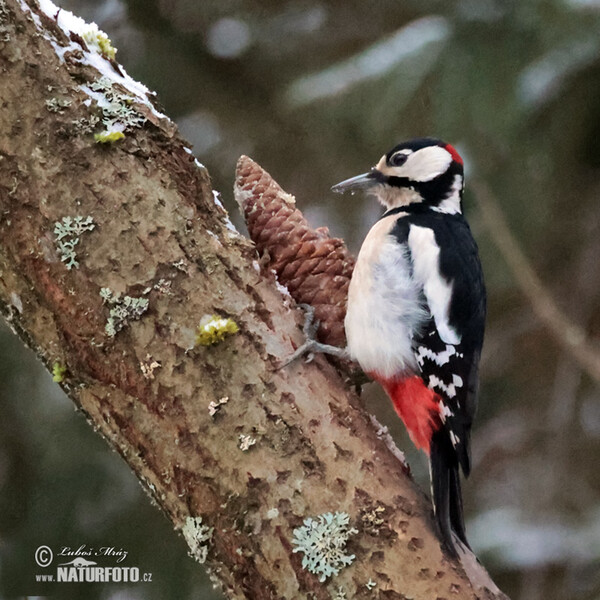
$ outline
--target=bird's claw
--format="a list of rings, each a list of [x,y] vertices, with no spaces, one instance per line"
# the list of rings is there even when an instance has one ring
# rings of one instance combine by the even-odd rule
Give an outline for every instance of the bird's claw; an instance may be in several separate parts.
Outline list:
[[[331,345],[320,343],[315,338],[320,322],[315,318],[315,310],[313,306],[306,304],[297,305],[305,311],[305,320],[303,326],[303,331],[306,341],[300,346],[287,358],[280,364],[279,369],[284,368],[302,356],[307,356],[305,362],[310,364],[314,359],[315,353],[323,353],[332,355],[341,358],[348,358],[346,349]]]

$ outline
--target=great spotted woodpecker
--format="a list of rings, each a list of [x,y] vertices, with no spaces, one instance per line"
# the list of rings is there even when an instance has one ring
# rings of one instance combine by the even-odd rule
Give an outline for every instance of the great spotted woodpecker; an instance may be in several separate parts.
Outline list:
[[[363,190],[373,195],[387,210],[370,230],[361,248],[350,284],[345,324],[349,355],[358,362],[364,371],[384,387],[415,445],[429,454],[433,508],[443,542],[450,554],[456,555],[455,535],[468,547],[464,525],[459,466],[467,477],[470,471],[470,433],[477,402],[478,386],[478,365],[483,341],[486,306],[486,295],[477,247],[462,212],[463,160],[452,146],[439,140],[426,138],[399,144],[381,158],[369,172],[341,182],[331,189],[336,192]]]

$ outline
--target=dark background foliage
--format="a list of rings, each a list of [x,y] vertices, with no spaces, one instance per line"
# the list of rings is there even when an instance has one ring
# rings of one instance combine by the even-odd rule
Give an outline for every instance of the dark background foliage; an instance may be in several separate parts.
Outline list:
[[[314,226],[326,225],[355,251],[380,210],[362,197],[334,197],[328,190],[333,183],[368,169],[392,144],[414,136],[433,135],[455,144],[467,162],[467,176],[487,181],[521,247],[563,311],[597,339],[600,329],[600,181],[600,2],[596,0],[432,0],[229,2],[182,0],[63,0],[62,7],[95,22],[110,35],[128,72],[157,91],[159,100],[193,145],[195,154],[206,166],[239,228],[244,228],[232,198],[235,161],[242,152],[257,160],[291,193]],[[473,442],[474,472],[465,489],[469,537],[474,548],[501,588],[515,600],[590,600],[600,597],[600,402],[598,387],[538,321],[481,220],[476,199],[467,192],[466,209],[480,247],[489,290],[489,315],[483,360],[481,400]],[[5,597],[34,593],[69,598],[220,598],[144,493],[119,457],[109,451],[20,342],[4,326],[0,331],[0,594]],[[127,563],[154,574],[153,584],[36,586],[33,553],[40,546],[112,546],[129,551]],[[425,459],[416,453],[378,388],[366,386],[365,403],[388,426],[408,456],[417,479],[427,486]]]

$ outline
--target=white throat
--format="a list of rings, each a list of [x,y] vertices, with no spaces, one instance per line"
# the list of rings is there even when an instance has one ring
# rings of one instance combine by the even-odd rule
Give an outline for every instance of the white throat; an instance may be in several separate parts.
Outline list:
[[[388,210],[395,208],[406,206],[410,204],[419,203],[423,201],[421,194],[412,188],[399,188],[384,184],[379,184],[368,191]]]

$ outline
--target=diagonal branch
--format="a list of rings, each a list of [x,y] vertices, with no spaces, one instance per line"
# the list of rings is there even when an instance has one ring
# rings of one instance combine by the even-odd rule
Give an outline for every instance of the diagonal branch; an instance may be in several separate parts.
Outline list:
[[[34,0],[0,0],[0,13],[6,42],[1,46],[0,135],[0,309],[6,320],[49,368],[55,367],[63,388],[113,448],[117,449],[177,530],[181,529],[193,555],[212,570],[230,597],[258,599],[329,598],[340,589],[353,598],[503,598],[470,553],[460,565],[444,556],[433,529],[428,500],[414,485],[383,432],[378,429],[331,365],[322,359],[277,370],[279,361],[301,342],[300,317],[276,286],[272,273],[261,270],[253,245],[233,230],[225,211],[215,201],[206,170],[196,162],[172,122],[153,107],[150,93],[116,64],[104,37],[44,1],[45,13]],[[306,570],[294,539],[307,539],[300,527],[309,516],[319,523],[339,523],[324,530],[326,542],[339,553],[340,574],[322,578],[328,571],[304,545]]]

